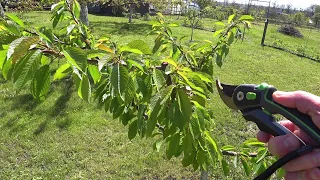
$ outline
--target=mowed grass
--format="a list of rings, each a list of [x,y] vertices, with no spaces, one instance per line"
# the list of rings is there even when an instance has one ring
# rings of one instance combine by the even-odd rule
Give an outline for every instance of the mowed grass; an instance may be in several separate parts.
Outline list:
[[[98,109],[95,103],[87,104],[78,97],[70,80],[54,82],[47,100],[40,104],[34,101],[27,88],[19,93],[15,90],[14,85],[0,77],[0,179],[199,179],[200,172],[193,172],[192,168],[182,168],[181,159],[173,159],[169,161],[165,159],[165,146],[159,154],[152,149],[154,139],[143,139],[137,138],[130,142],[127,137],[127,127],[123,127],[119,121],[114,119],[102,109]],[[215,67],[215,77],[226,83],[234,84],[267,82],[284,91],[305,90],[320,96],[320,63],[315,62],[273,49],[260,47],[260,43],[262,32],[262,26],[253,26],[243,42],[238,42],[233,45],[229,55],[226,59],[222,68]],[[209,103],[215,115],[216,128],[212,133],[216,136],[220,146],[228,144],[238,146],[247,139],[255,136],[257,129],[254,124],[244,121],[240,114],[227,108],[215,93]],[[135,20],[133,24],[127,25],[127,18],[98,16],[90,15],[91,28],[95,37],[106,36],[122,44],[138,39],[144,40],[153,47],[153,37],[147,35],[151,28],[147,21]],[[23,15],[24,19],[29,21],[31,26],[51,26],[49,12],[33,12]],[[224,177],[219,167],[212,170],[211,179],[253,179],[245,176],[241,167],[234,168],[231,164],[232,170],[230,176]],[[212,32],[196,30],[194,40],[199,41],[212,38]],[[178,36],[188,36],[191,32],[190,28],[178,27],[172,30]],[[296,42],[295,38],[286,37],[289,41]],[[183,21],[172,18],[173,22],[181,23]],[[320,43],[319,38],[314,38],[315,43]],[[206,26],[211,26],[210,22],[206,22]]]

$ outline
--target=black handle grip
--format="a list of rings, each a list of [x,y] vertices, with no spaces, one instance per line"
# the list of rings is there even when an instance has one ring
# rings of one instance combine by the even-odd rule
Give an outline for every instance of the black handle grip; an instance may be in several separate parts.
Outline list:
[[[275,121],[274,117],[265,112],[261,109],[257,109],[255,110],[249,111],[247,112],[243,111],[243,116],[246,120],[254,122],[258,127],[260,130],[270,134],[274,136],[278,136],[285,135],[289,133],[291,133],[288,129],[283,126]]]

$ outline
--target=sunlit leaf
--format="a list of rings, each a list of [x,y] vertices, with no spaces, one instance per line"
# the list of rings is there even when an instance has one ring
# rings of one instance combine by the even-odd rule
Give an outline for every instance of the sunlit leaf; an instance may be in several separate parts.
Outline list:
[[[49,65],[44,65],[46,66],[42,66],[39,70],[38,69],[34,76],[31,85],[31,91],[33,95],[36,99],[40,101],[44,100],[46,95],[48,94],[50,87],[50,70]]]

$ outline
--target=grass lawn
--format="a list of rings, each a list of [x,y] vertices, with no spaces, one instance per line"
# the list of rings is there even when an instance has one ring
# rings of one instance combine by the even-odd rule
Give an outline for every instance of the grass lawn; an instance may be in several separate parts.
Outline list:
[[[162,148],[160,153],[153,151],[152,145],[154,139],[136,139],[129,141],[127,137],[127,128],[102,110],[97,109],[96,104],[88,104],[80,100],[69,81],[65,80],[53,83],[47,101],[40,104],[34,101],[27,88],[17,95],[13,84],[5,81],[0,75],[0,179],[171,179],[199,179],[200,172],[193,172],[191,168],[183,168],[180,159],[165,160],[165,148]],[[273,49],[260,47],[260,43],[263,27],[255,24],[252,29],[248,32],[244,42],[238,42],[234,44],[229,55],[221,68],[215,67],[215,76],[223,82],[233,84],[266,82],[284,91],[303,90],[320,95],[320,63],[315,62]],[[255,136],[257,130],[254,124],[244,121],[240,114],[232,111],[227,108],[215,92],[214,97],[210,103],[215,115],[216,128],[213,133],[219,137],[218,141],[221,146],[228,144],[237,146],[247,139]],[[153,47],[153,37],[146,37],[151,28],[146,21],[134,20],[134,23],[128,26],[126,18],[98,16],[90,15],[90,27],[96,37],[106,36],[123,44],[131,40],[142,39]],[[49,12],[33,12],[23,15],[25,20],[29,21],[31,26],[51,26]],[[210,179],[252,179],[245,176],[242,168],[232,168],[230,177],[224,177],[220,168],[214,169]],[[212,32],[196,30],[194,40],[212,39]],[[315,31],[307,45],[311,47],[317,47],[320,42],[320,33]],[[183,27],[177,27],[172,29],[178,37],[191,34],[191,29]],[[285,36],[286,40],[293,43],[299,43],[298,39]],[[206,27],[213,26],[213,22],[206,21]],[[172,21],[183,22],[172,17]],[[273,33],[271,28],[269,35]]]

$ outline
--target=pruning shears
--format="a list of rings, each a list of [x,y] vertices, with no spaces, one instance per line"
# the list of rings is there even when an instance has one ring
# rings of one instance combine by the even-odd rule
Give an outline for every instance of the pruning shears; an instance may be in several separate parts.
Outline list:
[[[265,83],[258,85],[251,84],[231,85],[223,84],[218,80],[216,80],[216,85],[220,96],[223,102],[230,108],[236,110],[240,110],[244,118],[248,121],[256,123],[259,129],[274,136],[279,136],[293,133],[285,127],[278,123],[272,114],[280,114],[289,120],[303,131],[313,140],[316,145],[314,146],[307,144],[297,137],[301,143],[301,147],[295,151],[280,159],[263,173],[255,179],[267,179],[279,168],[288,162],[302,155],[312,151],[316,147],[320,147],[320,130],[312,121],[311,117],[300,112],[296,109],[285,107],[275,102],[272,97],[273,93],[278,90],[276,88]]]

